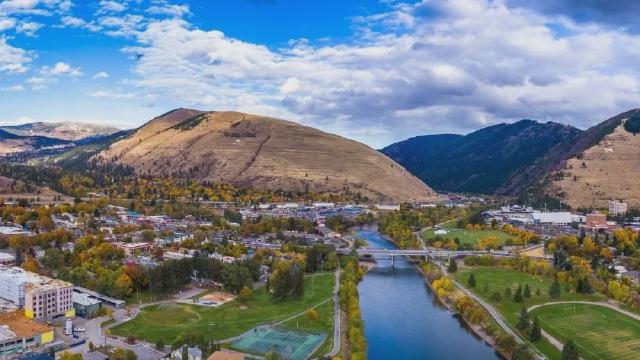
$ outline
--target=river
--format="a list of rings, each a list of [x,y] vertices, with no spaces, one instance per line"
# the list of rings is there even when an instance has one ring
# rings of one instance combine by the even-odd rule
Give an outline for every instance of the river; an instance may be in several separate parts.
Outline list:
[[[368,343],[368,359],[374,360],[401,359],[405,360],[418,359],[450,359],[461,360],[470,359],[479,360],[500,358],[491,347],[486,344],[471,331],[463,321],[449,311],[437,298],[425,283],[422,276],[413,264],[397,257],[393,269],[389,259],[377,259],[377,266],[370,270],[358,286],[362,315],[365,325],[365,333]],[[396,247],[373,227],[356,229],[357,237],[367,240],[370,248],[392,249]]]

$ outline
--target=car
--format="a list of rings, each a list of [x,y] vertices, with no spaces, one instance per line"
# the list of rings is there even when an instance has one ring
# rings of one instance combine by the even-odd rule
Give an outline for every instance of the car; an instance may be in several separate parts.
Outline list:
[[[75,330],[73,331],[78,332],[84,332],[85,330],[85,328],[82,328],[78,327],[73,329]]]

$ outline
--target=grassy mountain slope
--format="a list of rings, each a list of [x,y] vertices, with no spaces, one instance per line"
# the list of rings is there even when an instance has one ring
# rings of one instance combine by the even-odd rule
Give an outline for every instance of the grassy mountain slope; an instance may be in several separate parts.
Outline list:
[[[364,196],[372,199],[404,201],[429,199],[434,195],[433,191],[402,167],[388,158],[363,144],[288,121],[236,112],[204,112],[186,109],[179,109],[150,121],[126,138],[115,143],[92,158],[99,165],[117,164],[132,167],[139,174],[149,174],[203,180],[210,180],[260,188],[322,192],[347,192]]]

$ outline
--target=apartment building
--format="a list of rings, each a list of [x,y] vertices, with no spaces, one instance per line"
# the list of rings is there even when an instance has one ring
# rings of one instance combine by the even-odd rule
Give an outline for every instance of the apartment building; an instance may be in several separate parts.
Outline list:
[[[73,317],[75,314],[73,304],[73,287],[70,283],[55,279],[50,278],[26,271],[20,268],[12,267],[0,266],[0,298],[13,302],[19,307],[23,308],[25,314],[28,318],[35,319],[42,321],[51,321],[63,317]]]

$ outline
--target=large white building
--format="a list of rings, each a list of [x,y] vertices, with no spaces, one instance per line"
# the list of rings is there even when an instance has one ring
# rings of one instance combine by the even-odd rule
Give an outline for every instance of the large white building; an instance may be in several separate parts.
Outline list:
[[[608,201],[608,209],[609,215],[615,216],[620,215],[625,215],[628,209],[628,205],[626,202],[622,202],[617,200],[612,200],[614,201]]]
[[[29,272],[17,267],[12,267],[0,266],[0,298],[13,302],[19,307],[23,308],[27,317],[42,320],[50,320],[64,316],[69,317],[74,316],[72,295],[73,287],[70,283]]]

